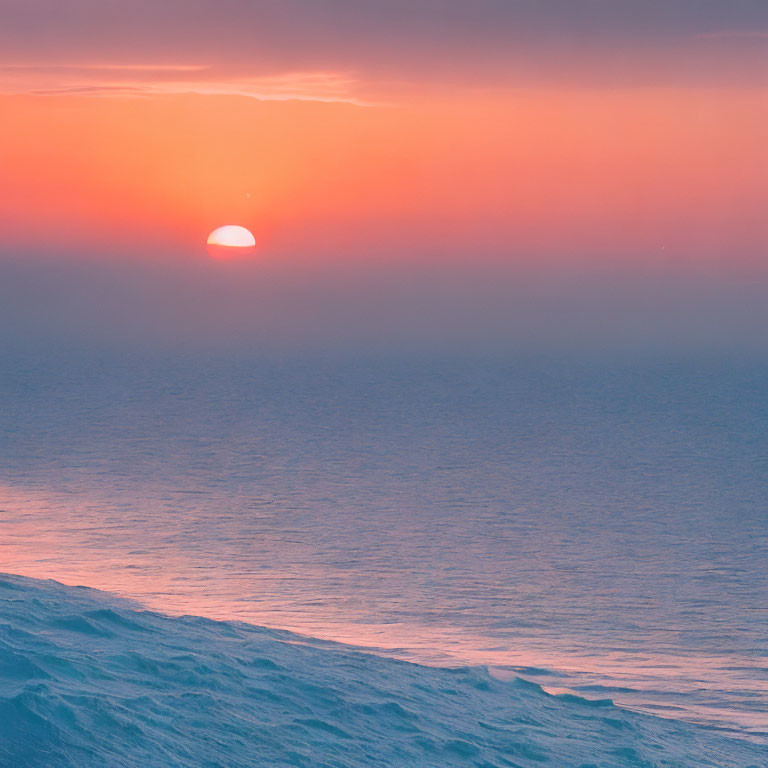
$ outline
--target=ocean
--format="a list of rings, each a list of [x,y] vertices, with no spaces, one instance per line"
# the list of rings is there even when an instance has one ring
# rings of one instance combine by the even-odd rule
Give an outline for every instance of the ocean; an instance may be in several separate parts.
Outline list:
[[[0,382],[0,571],[110,591],[172,616],[191,615],[281,629],[432,667],[487,667],[492,680],[525,679],[551,693],[612,700],[622,708],[700,724],[760,743],[768,732],[768,361],[741,357],[605,354],[476,354],[314,353],[77,351],[63,349],[8,351]]]

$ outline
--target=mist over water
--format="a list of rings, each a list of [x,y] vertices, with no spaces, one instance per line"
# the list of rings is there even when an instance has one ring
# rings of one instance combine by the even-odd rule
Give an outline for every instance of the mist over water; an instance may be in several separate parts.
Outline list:
[[[185,350],[238,357],[269,351],[276,355],[370,354],[452,355],[457,353],[600,354],[609,351],[629,359],[650,355],[739,354],[768,356],[764,330],[768,323],[765,276],[756,268],[738,270],[731,265],[643,267],[605,256],[540,259],[520,254],[507,260],[492,254],[421,254],[300,257],[266,253],[241,262],[224,263],[210,260],[204,253],[144,253],[141,258],[115,255],[4,257],[0,251],[0,350],[33,348],[167,350],[173,355]]]
[[[552,689],[567,689],[655,713],[765,734],[768,579],[765,516],[768,413],[764,406],[768,367],[761,357],[628,355],[302,353],[102,352],[31,348],[7,352],[1,386],[0,560],[5,571],[118,591],[165,611],[241,620],[381,649],[398,656],[434,664],[490,664],[500,676],[516,671]]]

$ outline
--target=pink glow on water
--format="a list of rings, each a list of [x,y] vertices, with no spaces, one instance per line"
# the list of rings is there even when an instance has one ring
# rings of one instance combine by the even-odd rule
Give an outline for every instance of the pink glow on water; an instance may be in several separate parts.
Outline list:
[[[611,698],[625,706],[666,716],[719,725],[734,724],[757,733],[768,729],[768,718],[758,712],[735,712],[726,706],[688,702],[681,707],[679,698],[726,686],[756,697],[764,693],[763,682],[742,672],[754,664],[754,658],[626,649],[595,654],[566,631],[558,634],[515,631],[506,639],[449,623],[450,617],[435,610],[435,617],[404,616],[403,621],[377,621],[375,603],[382,598],[374,593],[329,598],[328,586],[343,580],[343,571],[303,561],[302,552],[312,546],[310,541],[292,541],[275,534],[264,546],[264,557],[260,563],[229,561],[225,552],[217,552],[215,537],[207,551],[186,550],[179,528],[196,524],[193,520],[170,520],[162,502],[150,510],[146,499],[136,506],[142,510],[125,514],[132,502],[123,496],[110,516],[103,516],[104,499],[85,497],[81,490],[72,490],[54,499],[43,491],[2,486],[0,490],[0,561],[5,572],[97,588],[139,601],[147,608],[172,615],[198,615],[220,620],[240,620],[257,625],[290,630],[302,635],[336,641],[415,662],[440,665],[486,665],[501,680],[520,674],[543,685],[550,693],[576,693],[594,698]],[[645,642],[660,649],[666,645],[666,629]]]

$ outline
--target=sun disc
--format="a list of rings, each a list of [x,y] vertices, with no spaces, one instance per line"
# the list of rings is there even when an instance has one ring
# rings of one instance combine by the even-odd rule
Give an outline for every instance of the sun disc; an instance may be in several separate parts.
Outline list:
[[[235,248],[254,248],[256,244],[253,234],[247,228],[237,225],[223,225],[212,231],[207,240],[207,246],[219,246]]]

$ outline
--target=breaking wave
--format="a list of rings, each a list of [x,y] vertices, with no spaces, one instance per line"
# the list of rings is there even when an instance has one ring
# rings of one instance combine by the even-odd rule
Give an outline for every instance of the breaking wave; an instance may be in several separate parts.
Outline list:
[[[3,574],[0,578],[0,767],[5,768],[110,768],[271,767],[340,768],[368,766],[512,768],[640,766],[742,768],[768,765],[766,748],[709,728],[622,710],[609,700],[587,700],[572,695],[556,696],[521,678],[506,682],[493,678],[485,668],[434,668],[380,657],[344,646],[235,622],[219,622],[197,617],[171,618],[95,590]]]

